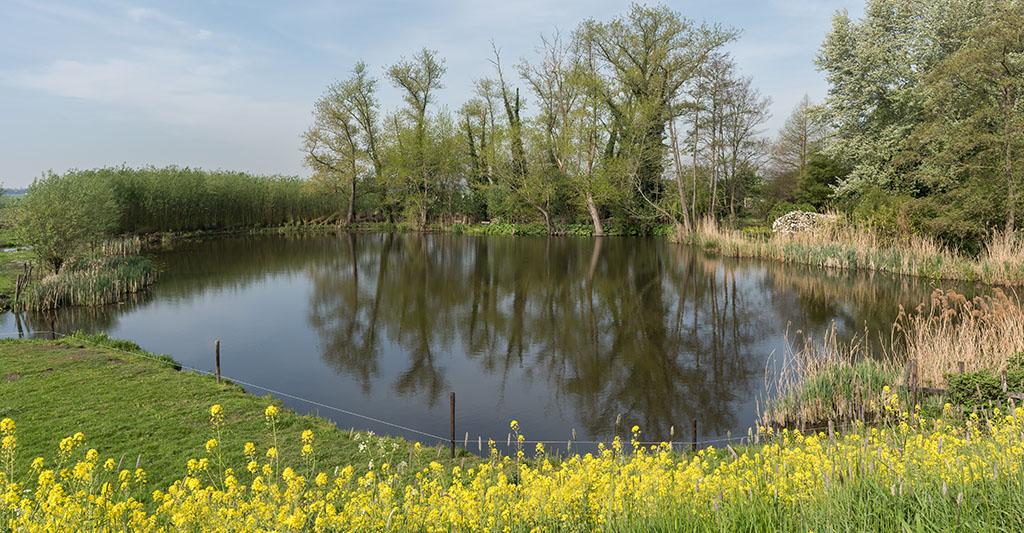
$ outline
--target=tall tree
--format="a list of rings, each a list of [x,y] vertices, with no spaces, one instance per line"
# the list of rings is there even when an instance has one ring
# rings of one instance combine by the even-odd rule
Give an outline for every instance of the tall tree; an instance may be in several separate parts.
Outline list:
[[[446,71],[444,59],[438,57],[436,51],[424,48],[410,59],[403,59],[388,69],[388,75],[394,86],[403,90],[403,97],[408,107],[406,113],[414,128],[412,153],[414,158],[413,165],[416,169],[419,179],[417,200],[418,222],[420,229],[425,229],[427,225],[430,199],[430,188],[431,176],[427,154],[428,108],[435,95],[435,91],[442,88],[441,79]]]
[[[820,115],[814,112],[814,105],[806,94],[795,107],[780,130],[772,147],[771,160],[777,172],[791,173],[797,176],[802,176],[805,172],[810,158],[823,149],[828,133],[827,125]]]
[[[727,91],[721,128],[724,150],[723,171],[728,189],[730,218],[735,221],[737,214],[737,201],[741,200],[747,189],[751,175],[759,169],[768,150],[766,141],[760,137],[761,128],[771,115],[768,110],[771,100],[763,95],[753,87],[751,78],[732,73],[733,82]]]
[[[911,134],[927,114],[926,94],[922,89],[922,81],[937,63],[962,45],[970,28],[974,27],[989,2],[970,0],[867,0],[863,18],[854,22],[845,11],[837,14],[817,58],[818,67],[825,72],[830,86],[826,102],[826,115],[835,132],[829,142],[829,151],[854,167],[840,185],[841,193],[860,193],[871,187],[912,194],[936,184],[923,181],[917,171],[918,158],[915,150],[907,144]]]
[[[350,78],[340,86],[340,91],[351,115],[357,124],[364,138],[364,150],[368,155],[373,167],[374,174],[379,180],[382,174],[382,164],[379,149],[380,137],[378,120],[379,104],[377,97],[377,80],[368,74],[366,64],[360,60],[354,67]]]
[[[735,37],[736,33],[717,26],[697,25],[665,6],[651,7],[633,4],[627,14],[607,23],[591,22],[587,24],[587,34],[616,83],[606,95],[606,101],[619,127],[616,153],[628,158],[632,162],[628,165],[638,192],[651,202],[660,200],[662,189],[662,175],[666,148],[664,142],[666,126],[675,115],[676,101],[687,85],[713,52]]]
[[[357,138],[358,132],[356,122],[347,103],[344,84],[333,84],[316,103],[314,109],[314,123],[305,133],[303,139],[306,163],[314,172],[312,180],[331,192],[340,195],[347,193],[348,201],[345,223],[350,224],[355,220],[356,199],[361,153]]]
[[[505,112],[507,124],[506,139],[509,145],[510,156],[506,181],[510,190],[540,213],[548,234],[552,234],[554,230],[551,208],[555,193],[554,185],[548,181],[553,177],[550,169],[545,166],[549,158],[538,158],[536,162],[542,166],[532,168],[526,151],[524,138],[529,132],[525,131],[522,115],[522,102],[518,88],[513,89],[505,79],[499,49],[492,43],[494,58],[492,62],[498,76],[498,88]]]
[[[1013,1],[995,1],[991,9],[968,34],[963,46],[939,62],[924,81],[932,114],[920,129],[921,136],[933,150],[932,157],[923,165],[927,171],[937,174],[969,175],[1002,184],[1005,191],[1006,229],[1012,232],[1016,225],[1020,182],[1024,159],[1024,30],[1024,3]]]
[[[520,72],[538,98],[540,109],[539,119],[543,132],[549,159],[568,182],[577,200],[589,214],[595,237],[605,235],[598,202],[609,196],[610,186],[602,166],[603,149],[606,139],[607,110],[603,100],[605,81],[599,70],[594,44],[577,33],[568,41],[563,40],[559,33],[542,38],[540,62],[533,64],[524,61],[520,66]]]

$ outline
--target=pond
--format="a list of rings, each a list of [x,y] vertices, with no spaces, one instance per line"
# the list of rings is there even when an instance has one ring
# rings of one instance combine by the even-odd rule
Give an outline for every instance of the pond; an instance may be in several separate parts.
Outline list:
[[[765,377],[801,331],[820,337],[833,321],[842,335],[888,333],[900,304],[911,307],[927,300],[933,286],[927,281],[861,273],[837,272],[759,261],[721,259],[658,239],[485,237],[449,235],[344,233],[326,236],[246,236],[179,243],[156,256],[163,273],[150,293],[129,303],[101,308],[69,308],[52,315],[21,316],[18,321],[27,335],[85,330],[133,340],[149,351],[169,354],[189,368],[212,370],[214,339],[222,340],[223,373],[230,378],[308,400],[282,397],[291,408],[332,418],[339,425],[431,441],[421,435],[326,408],[334,407],[442,437],[449,434],[449,391],[457,392],[457,437],[505,442],[510,419],[518,419],[528,439],[596,441],[639,424],[649,440],[689,440],[692,420],[698,419],[701,440],[746,434],[765,398]],[[0,330],[11,336],[16,329],[15,317],[7,313]]]

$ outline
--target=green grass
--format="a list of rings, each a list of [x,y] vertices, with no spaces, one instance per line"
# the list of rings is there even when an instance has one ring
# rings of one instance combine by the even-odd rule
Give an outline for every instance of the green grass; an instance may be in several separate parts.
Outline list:
[[[769,403],[765,418],[780,425],[797,425],[818,426],[830,420],[841,422],[865,417],[870,420],[876,416],[881,408],[880,400],[884,386],[894,387],[898,379],[898,368],[894,365],[872,359],[865,359],[858,361],[836,361],[818,368],[804,376],[800,381],[788,387]]]
[[[873,480],[860,480],[833,488],[820,500],[804,502],[791,506],[760,502],[748,502],[726,505],[707,517],[697,517],[687,514],[673,514],[670,509],[661,517],[622,524],[611,524],[608,530],[665,531],[751,531],[838,532],[887,531],[919,532],[960,531],[1024,531],[1024,514],[1018,511],[1024,503],[1024,475],[1004,476],[1000,481],[971,484],[962,494],[956,489],[948,489],[944,492],[941,484],[931,480],[908,485],[884,486]]]
[[[151,488],[163,487],[185,475],[185,462],[204,455],[203,445],[212,435],[209,419],[209,407],[217,402],[223,406],[226,420],[220,439],[228,464],[243,464],[242,445],[251,440],[263,451],[272,443],[263,414],[267,404],[281,405],[277,400],[253,396],[234,384],[219,384],[210,376],[177,371],[164,361],[155,361],[131,343],[97,337],[73,336],[58,340],[0,340],[0,418],[11,417],[18,425],[18,470],[23,472],[35,456],[55,457],[59,439],[80,431],[87,435],[86,447],[96,447],[102,457],[112,457],[133,468],[137,460],[148,473]],[[277,428],[283,464],[302,464],[299,454],[301,431],[312,428],[316,435],[318,463],[326,471],[349,464],[366,467],[368,460],[407,461],[411,468],[422,468],[428,461],[448,457],[447,449],[425,447],[415,454],[411,443],[402,439],[374,437],[366,451],[359,451],[359,442],[368,442],[368,434],[338,429],[330,421],[282,409]]]

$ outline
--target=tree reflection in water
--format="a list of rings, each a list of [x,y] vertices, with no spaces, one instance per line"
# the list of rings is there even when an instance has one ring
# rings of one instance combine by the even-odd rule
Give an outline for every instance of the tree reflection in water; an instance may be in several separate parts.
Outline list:
[[[507,377],[512,369],[528,381],[544,381],[552,394],[551,409],[571,410],[589,435],[607,435],[621,413],[624,426],[637,423],[651,436],[668,437],[670,426],[684,427],[697,416],[708,433],[722,433],[736,427],[737,403],[749,400],[760,389],[767,354],[754,349],[766,337],[781,338],[780,324],[801,323],[810,331],[823,328],[835,317],[852,332],[864,317],[892,317],[895,306],[879,314],[871,306],[879,297],[857,298],[867,309],[845,310],[826,287],[848,294],[856,289],[849,278],[752,263],[723,262],[658,240],[606,239],[479,238],[441,235],[347,235],[335,258],[309,267],[313,286],[309,320],[322,340],[323,357],[339,370],[357,376],[364,389],[369,389],[387,347],[398,345],[409,363],[390,387],[398,394],[436,404],[450,387],[436,354],[461,349],[466,364],[476,364],[481,372]],[[504,378],[496,403],[508,392]]]
[[[239,330],[235,345],[251,337],[252,349],[245,369],[256,382],[332,401],[356,401],[352,396],[339,397],[336,383],[349,379],[367,402],[360,407],[390,415],[439,416],[448,390],[465,391],[478,412],[472,424],[492,423],[479,431],[499,431],[512,415],[529,427],[541,427],[539,438],[564,439],[571,428],[554,428],[555,423],[578,425],[578,438],[609,436],[621,414],[621,432],[638,423],[649,439],[669,438],[670,428],[686,428],[698,417],[705,437],[743,430],[753,419],[772,353],[786,349],[785,331],[819,334],[835,319],[844,336],[869,330],[873,336],[888,334],[899,304],[913,305],[926,299],[931,289],[926,282],[747,261],[722,260],[656,239],[613,238],[593,239],[342,233],[323,237],[246,237],[181,244],[180,249],[160,255],[164,273],[149,298],[100,309],[66,309],[54,315],[6,316],[7,330],[19,325],[28,331],[70,330],[112,331],[180,357],[198,350],[178,336],[157,336],[156,331],[186,323],[211,337],[233,328]],[[232,314],[245,305],[263,306],[272,316],[266,331],[243,319]],[[281,339],[297,351],[282,363],[280,346],[265,346]]]

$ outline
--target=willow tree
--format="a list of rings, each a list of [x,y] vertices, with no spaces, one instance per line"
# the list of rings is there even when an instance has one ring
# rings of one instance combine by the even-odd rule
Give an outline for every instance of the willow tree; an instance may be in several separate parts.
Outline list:
[[[736,36],[736,32],[716,26],[697,25],[666,6],[650,7],[633,4],[626,15],[605,23],[591,21],[585,25],[586,35],[613,81],[604,96],[614,123],[608,151],[628,160],[627,168],[638,194],[651,205],[660,201],[663,190],[663,176],[666,147],[664,142],[667,124],[675,117],[678,110],[677,102],[697,72],[713,53]]]
[[[577,32],[570,41],[564,41],[558,33],[550,37],[542,37],[541,56],[539,63],[521,62],[520,72],[538,99],[540,108],[538,119],[549,160],[570,186],[577,201],[588,211],[595,236],[605,235],[598,203],[611,196],[609,180],[603,164],[603,148],[607,141],[606,127],[608,112],[603,100],[605,81],[599,71],[593,42],[585,39]]]
[[[404,91],[403,98],[407,105],[405,116],[412,123],[413,131],[411,153],[413,160],[412,164],[418,176],[417,193],[415,200],[420,230],[427,227],[430,200],[431,182],[431,171],[428,159],[428,109],[435,96],[435,91],[442,88],[441,79],[446,71],[445,61],[439,57],[436,51],[424,48],[410,59],[403,59],[388,69],[388,76],[394,86]]]
[[[825,102],[826,116],[835,133],[828,141],[828,151],[852,166],[852,172],[840,183],[840,193],[858,194],[874,188],[901,193],[917,193],[921,190],[951,185],[950,175],[929,175],[919,173],[919,151],[912,143],[912,134],[931,113],[923,81],[938,63],[962,46],[971,28],[976,27],[989,2],[966,0],[867,0],[862,19],[854,20],[844,11],[837,14],[817,58],[817,65],[824,72],[829,83],[829,92]]]
[[[110,183],[98,172],[77,173],[73,171],[63,175],[48,173],[30,185],[18,209],[18,229],[21,236],[30,246],[35,256],[55,273],[59,273],[68,260],[96,245],[113,234],[118,225],[119,207]]]
[[[314,124],[304,134],[303,143],[306,163],[313,171],[312,181],[332,193],[339,195],[347,193],[347,213],[345,219],[346,224],[351,224],[355,218],[357,187],[360,171],[361,152],[357,138],[358,132],[356,122],[346,102],[345,90],[343,84],[333,84],[316,103],[314,109]]]

